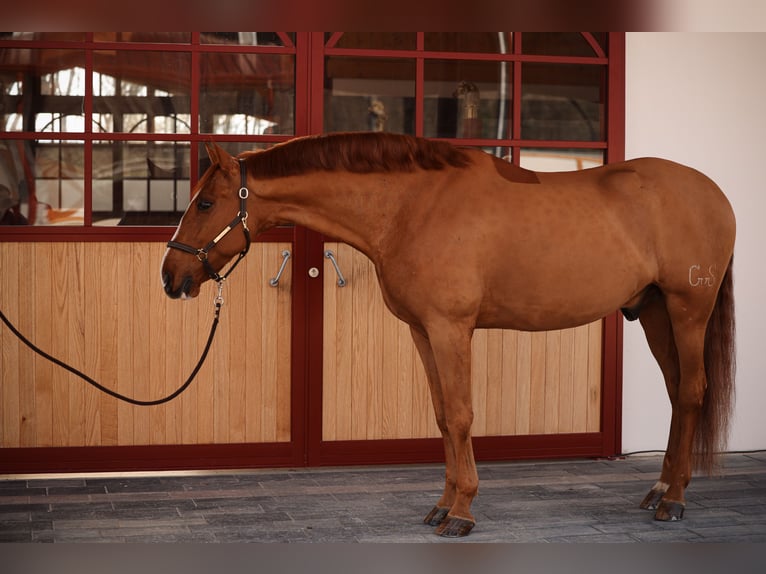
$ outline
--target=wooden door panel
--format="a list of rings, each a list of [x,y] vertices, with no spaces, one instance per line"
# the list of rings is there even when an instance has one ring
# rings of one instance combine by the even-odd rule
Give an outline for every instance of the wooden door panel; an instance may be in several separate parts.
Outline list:
[[[346,287],[338,287],[336,272],[328,259],[324,267],[324,287],[323,424],[323,440],[382,439],[440,436],[432,413],[425,374],[411,339],[407,325],[397,319],[385,308],[372,265],[364,255],[343,243],[327,243],[325,247],[333,252],[347,281]]]
[[[347,282],[346,287],[338,287],[336,274],[331,262],[326,260],[324,270],[323,441],[439,437],[431,406],[424,371],[406,325],[394,317],[385,307],[372,263],[361,253],[342,243],[328,242],[324,247],[333,252]],[[536,333],[494,329],[475,331],[472,350],[474,436],[497,436],[596,432],[600,431],[602,321],[573,329]]]
[[[248,256],[226,284],[221,320],[210,354],[196,381],[179,397],[163,406],[139,407],[125,404],[103,394],[28,350],[5,327],[0,332],[2,351],[0,362],[0,447],[109,446],[290,442],[291,310],[291,267],[287,268],[277,288],[268,285],[290,243],[254,243]],[[156,398],[171,393],[187,378],[202,351],[212,322],[215,287],[206,283],[198,300],[185,302],[168,300],[160,285],[158,268],[165,248],[162,243],[7,243],[0,244],[0,307],[28,338],[46,351],[86,373],[104,385],[135,398]]]

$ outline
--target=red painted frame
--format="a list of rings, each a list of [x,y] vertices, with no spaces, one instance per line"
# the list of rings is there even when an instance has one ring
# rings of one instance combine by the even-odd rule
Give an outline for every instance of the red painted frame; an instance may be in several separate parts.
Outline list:
[[[264,444],[186,445],[103,447],[24,448],[2,449],[0,473],[166,469],[271,467],[428,462],[444,461],[440,439],[323,442],[321,438],[322,360],[322,289],[308,282],[305,273],[294,273],[292,310],[293,318],[292,350],[291,443]],[[478,460],[563,457],[600,457],[616,455],[621,451],[622,387],[622,318],[617,312],[604,319],[602,385],[602,429],[597,433],[474,438],[474,449]],[[460,144],[514,147],[583,148],[604,149],[607,163],[624,160],[625,76],[625,33],[608,33],[608,57],[589,41],[597,54],[591,59],[520,55],[521,37],[516,33],[511,55],[424,52],[423,32],[418,34],[417,50],[406,54],[416,59],[417,134],[423,134],[423,70],[426,57],[505,60],[513,63],[513,101],[521,101],[521,62],[588,63],[607,66],[607,138],[601,142],[542,142],[518,139],[496,140],[460,140]],[[350,52],[325,46],[324,33],[297,32],[295,45],[282,48],[258,48],[263,51],[295,54],[296,88],[295,136],[321,132],[323,127],[322,107],[325,55]],[[0,241],[168,241],[173,228],[0,228]],[[257,238],[261,241],[292,241],[294,269],[322,268],[324,237],[311,231],[299,228],[275,230]],[[199,33],[193,33],[191,45],[140,45],[95,43],[89,33],[86,48],[188,50],[192,53],[192,117],[197,115],[199,78],[196,70],[200,52],[209,51],[247,52],[247,46],[199,45]],[[194,132],[180,136],[173,134],[109,134],[110,140],[148,139],[205,142],[211,135]],[[218,141],[278,142],[291,136],[215,136]],[[521,123],[520,106],[514,106],[511,134],[518,134]],[[36,133],[0,133],[3,139],[35,139]],[[104,135],[86,134],[58,134],[90,142]],[[50,42],[38,47],[71,48],[73,43]],[[191,163],[196,166],[198,145],[191,145]],[[85,97],[85,110],[92,110],[92,95]],[[86,175],[86,199],[90,194],[90,181]],[[86,154],[86,174],[90,172],[89,154]],[[364,55],[375,56],[375,51],[364,51]],[[10,44],[0,41],[0,49]],[[192,189],[197,175],[192,173]],[[376,55],[391,55],[386,50]]]
[[[313,101],[322,102],[324,86],[324,56],[349,55],[376,57],[407,56],[416,58],[416,135],[423,135],[423,71],[426,58],[476,59],[513,62],[513,102],[521,102],[521,62],[530,62],[607,65],[606,91],[606,140],[599,142],[544,141],[526,140],[514,137],[501,140],[461,139],[459,144],[473,146],[504,146],[517,150],[525,147],[603,149],[607,163],[624,160],[625,72],[625,46],[623,33],[609,33],[609,58],[591,36],[584,34],[595,53],[594,58],[521,55],[521,34],[514,34],[514,47],[510,55],[430,52],[424,52],[424,32],[417,35],[417,51],[363,50],[337,49],[338,33],[332,35],[326,46],[322,32],[314,34],[312,40],[313,77],[310,86]],[[601,431],[594,433],[489,437],[473,437],[476,460],[502,460],[557,457],[606,457],[618,454],[621,450],[622,390],[622,316],[617,311],[604,319],[602,342],[602,386]],[[313,466],[327,465],[431,462],[444,461],[442,439],[416,439],[361,441],[322,441],[322,345],[312,345],[309,350],[308,427],[308,465]],[[318,288],[310,293],[309,337],[313,342],[323,339],[322,297]],[[309,265],[321,268],[325,241],[333,239],[309,231]],[[311,133],[321,133],[323,129],[322,106],[318,105],[310,123]],[[520,134],[521,106],[513,105],[511,135]],[[520,154],[513,153],[514,162],[519,163]]]

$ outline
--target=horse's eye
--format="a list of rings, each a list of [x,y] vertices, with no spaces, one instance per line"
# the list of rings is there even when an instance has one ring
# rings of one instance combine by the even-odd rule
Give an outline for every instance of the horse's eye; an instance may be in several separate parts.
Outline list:
[[[213,205],[213,202],[206,200],[202,199],[197,202],[197,207],[199,211],[206,211],[210,209]]]

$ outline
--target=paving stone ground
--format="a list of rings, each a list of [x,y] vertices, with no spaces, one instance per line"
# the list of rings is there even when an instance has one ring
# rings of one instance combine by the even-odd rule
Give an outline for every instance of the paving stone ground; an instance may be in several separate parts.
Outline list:
[[[208,473],[164,473],[153,475],[0,478],[0,542],[105,542],[128,543],[180,542],[453,542],[438,537],[421,521],[440,496],[444,469],[441,464],[386,467],[258,470]],[[673,523],[654,522],[652,513],[637,506],[659,475],[661,456],[633,456],[617,460],[593,460],[487,463],[479,464],[480,492],[472,507],[478,523],[469,537],[458,542],[627,542],[766,542],[766,453],[726,454],[719,476],[695,476],[687,492],[685,520]]]

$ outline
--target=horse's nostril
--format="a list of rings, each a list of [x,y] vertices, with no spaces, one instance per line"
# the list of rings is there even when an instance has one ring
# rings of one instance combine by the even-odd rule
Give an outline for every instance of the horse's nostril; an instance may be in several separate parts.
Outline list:
[[[165,271],[162,275],[162,281],[164,289],[167,295],[172,292],[172,275]]]
[[[190,276],[185,276],[178,287],[174,289],[174,276],[168,272],[162,272],[162,282],[165,293],[171,298],[176,299],[189,294],[194,285],[194,279]]]
[[[183,294],[188,295],[193,285],[193,281],[192,277],[188,276],[186,276],[180,287],[180,290]]]

